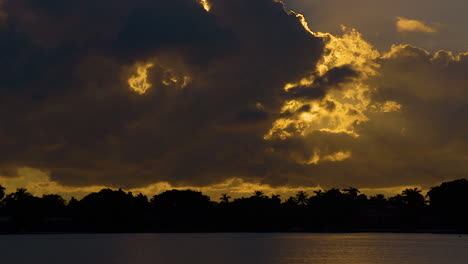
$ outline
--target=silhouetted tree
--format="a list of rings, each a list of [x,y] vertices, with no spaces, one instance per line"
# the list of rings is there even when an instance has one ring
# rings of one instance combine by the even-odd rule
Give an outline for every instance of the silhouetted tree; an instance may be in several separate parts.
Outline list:
[[[464,228],[465,232],[468,231],[468,180],[464,179],[460,179],[454,181],[442,183],[440,186],[432,187],[427,194],[429,198],[431,212],[437,217],[437,222],[444,225],[454,225]]]
[[[357,188],[352,187],[348,187],[348,188],[343,189],[343,192],[353,199],[357,199],[358,196],[360,192]]]
[[[425,201],[424,197],[421,193],[422,191],[417,188],[412,188],[414,189],[407,189],[403,190],[402,195],[404,203],[409,207],[414,209],[417,208],[421,208],[425,205]]]
[[[406,189],[402,191],[402,193],[395,196],[389,198],[389,203],[393,208],[393,214],[399,221],[399,225],[403,225],[406,228],[411,228],[418,224],[421,220],[421,216],[425,208],[425,201],[424,197],[421,192],[417,187],[412,189]]]
[[[272,202],[276,204],[280,204],[281,202],[281,195],[277,194],[272,194],[271,197]]]
[[[305,206],[307,204],[308,200],[308,195],[307,193],[303,191],[300,191],[296,193],[295,199],[298,205],[303,206]]]
[[[378,195],[371,196],[369,199],[369,200],[379,204],[382,204],[383,205],[387,200],[383,194],[376,194]]]
[[[200,192],[189,190],[174,190],[166,191],[158,195],[153,196],[151,200],[151,204],[158,220],[159,228],[170,230],[187,231],[192,231],[198,229],[209,229],[212,224],[208,221],[211,220],[209,213],[213,206],[213,204],[208,196],[204,195]]]
[[[67,206],[71,208],[73,210],[74,210],[79,206],[79,202],[76,198],[72,196]]]
[[[92,193],[84,197],[79,203],[79,215],[82,221],[86,224],[88,229],[92,231],[95,229],[100,229],[104,231],[113,231],[119,229],[124,229],[125,227],[134,223],[135,203],[135,199],[131,193],[127,193],[120,189],[116,191],[109,189],[103,189],[96,193]]]
[[[15,193],[13,193],[9,194],[7,198],[10,199],[18,201],[21,201],[29,199],[33,197],[34,196],[30,193],[26,191],[28,190],[24,188],[18,188]]]
[[[313,191],[316,197],[319,197],[325,193],[320,189],[316,191]]]
[[[468,232],[468,180],[463,179],[444,183],[430,189],[427,195],[429,199],[428,204],[418,188],[404,189],[402,193],[389,198],[379,194],[368,198],[356,188],[350,187],[342,190],[334,189],[315,191],[311,197],[301,190],[282,203],[280,195],[272,194],[268,196],[263,191],[256,191],[249,197],[236,198],[232,202],[227,194],[222,195],[219,203],[210,201],[209,197],[200,192],[189,190],[172,190],[153,196],[150,201],[141,193],[135,196],[129,191],[106,189],[88,195],[79,201],[72,197],[68,203],[59,195],[51,194],[36,197],[23,188],[6,195],[0,203],[0,232],[63,232],[67,231],[80,232],[174,232],[243,231],[261,232],[284,231],[349,231],[390,229],[396,231],[414,231],[419,229],[442,228],[462,232]]]
[[[284,203],[283,205],[288,208],[292,209],[296,210],[295,209],[298,205],[298,203],[296,197],[289,197]]]
[[[41,209],[43,213],[44,216],[62,216],[66,207],[66,202],[60,195],[50,194],[48,195],[43,195],[43,196],[41,200]]]
[[[259,198],[266,198],[265,194],[263,193],[265,192],[259,191],[254,191],[254,197]]]
[[[67,205],[66,206],[66,215],[69,216],[74,217],[74,219],[77,219],[79,217],[78,212],[80,208],[80,204],[78,200],[74,197],[72,196]]]
[[[15,222],[15,226],[13,227],[16,231],[23,232],[33,229],[39,220],[42,214],[41,209],[40,198],[35,197],[24,188],[18,188],[16,192],[8,194],[4,199],[3,204],[5,212],[13,218]]]
[[[229,196],[225,193],[223,193],[220,199],[222,203],[229,203],[229,201],[231,198],[231,196]]]
[[[5,190],[6,190],[1,184],[0,187],[0,200],[2,200],[5,196]]]

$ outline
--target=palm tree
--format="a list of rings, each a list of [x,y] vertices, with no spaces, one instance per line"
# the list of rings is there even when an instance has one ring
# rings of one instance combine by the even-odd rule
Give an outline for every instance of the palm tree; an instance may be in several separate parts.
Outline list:
[[[27,192],[27,189],[25,188],[18,188],[15,193],[9,195],[12,195],[14,199],[19,200],[24,200],[33,197],[31,193]]]
[[[315,196],[319,197],[323,195],[325,193],[320,189],[317,191],[313,191],[315,194]]]
[[[418,194],[420,194],[422,191],[417,188],[412,188],[414,189],[409,188],[404,190],[403,189],[403,193],[402,191],[403,196],[413,195]]]
[[[280,196],[282,195],[276,194],[272,194],[271,197],[272,200],[280,203],[281,201]]]
[[[425,202],[424,196],[420,193],[423,192],[417,188],[413,188],[413,189],[410,188],[408,189],[403,190],[402,195],[403,198],[405,202],[408,206],[415,207],[420,207],[424,206]]]
[[[264,192],[260,191],[255,191],[254,193],[254,197],[259,198],[264,198],[265,196]]]
[[[308,195],[307,193],[303,191],[299,191],[296,195],[295,200],[297,201],[298,205],[299,205],[303,206],[307,204],[308,199]]]
[[[223,193],[220,199],[222,203],[229,203],[229,199],[232,198],[225,193]]]

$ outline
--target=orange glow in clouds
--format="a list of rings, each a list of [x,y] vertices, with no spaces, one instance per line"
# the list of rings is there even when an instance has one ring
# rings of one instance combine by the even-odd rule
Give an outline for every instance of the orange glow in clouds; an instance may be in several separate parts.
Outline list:
[[[206,0],[200,0],[200,3],[207,12],[209,12],[211,8],[211,7],[210,3]]]
[[[309,99],[300,98],[293,100],[286,101],[281,110],[282,115],[287,112],[293,114],[287,117],[280,118],[274,121],[270,130],[264,136],[265,141],[277,138],[284,140],[293,137],[305,137],[315,131],[319,131],[334,134],[346,134],[357,139],[360,135],[355,130],[356,125],[369,121],[367,113],[371,111],[386,112],[396,112],[401,110],[402,106],[397,102],[389,101],[384,104],[373,102],[370,95],[376,91],[376,87],[372,87],[367,81],[370,77],[378,75],[378,70],[380,66],[376,61],[381,55],[375,48],[363,39],[361,34],[354,29],[349,29],[342,26],[344,34],[340,36],[335,36],[328,33],[315,32],[311,31],[304,16],[291,11],[300,21],[305,29],[312,35],[323,38],[327,41],[326,47],[327,53],[316,66],[317,75],[306,75],[299,81],[287,83],[283,89],[287,92],[297,87],[304,86],[312,87],[316,80],[316,76],[324,76],[327,72],[336,67],[349,66],[354,70],[359,72],[359,76],[344,84],[338,89],[330,89],[323,98]],[[299,164],[315,165],[321,162],[340,162],[351,158],[352,154],[351,150],[343,150],[331,153],[317,148],[309,158],[295,157]],[[305,105],[310,106],[308,111],[298,111]]]
[[[144,94],[148,89],[152,87],[152,86],[148,81],[148,70],[155,65],[152,63],[148,63],[144,65],[137,65],[137,75],[133,75],[128,81],[128,83],[131,89],[136,92],[140,94]]]

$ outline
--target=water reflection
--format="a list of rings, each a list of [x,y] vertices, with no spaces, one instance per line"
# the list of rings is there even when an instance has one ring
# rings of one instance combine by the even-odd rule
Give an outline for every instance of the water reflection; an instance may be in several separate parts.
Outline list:
[[[29,263],[46,264],[63,263],[80,264],[89,263],[136,264],[159,263],[163,264],[196,263],[205,264],[256,263],[277,263],[294,264],[298,263],[339,264],[443,264],[468,264],[468,236],[419,234],[146,234],[74,235],[66,234],[64,235],[28,235],[14,236],[6,235],[0,236],[0,252],[2,263]]]

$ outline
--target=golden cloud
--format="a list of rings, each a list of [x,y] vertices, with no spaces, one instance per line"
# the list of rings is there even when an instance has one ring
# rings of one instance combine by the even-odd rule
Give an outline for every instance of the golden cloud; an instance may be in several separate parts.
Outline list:
[[[394,101],[386,101],[384,104],[380,105],[380,111],[386,113],[393,112],[397,112],[401,111],[402,107],[402,105]]]
[[[431,27],[420,21],[412,19],[408,19],[403,17],[397,17],[396,27],[398,32],[414,32],[431,33],[435,33],[438,31],[437,30]]]
[[[268,194],[279,194],[285,196],[294,195],[295,192],[302,190],[311,192],[320,189],[320,187],[291,187],[289,186],[275,187],[257,182],[247,182],[239,178],[231,178],[220,183],[202,187],[194,186],[174,186],[167,182],[160,182],[152,184],[142,188],[133,188],[125,190],[134,193],[142,193],[150,197],[154,195],[158,194],[167,190],[178,189],[182,190],[187,189],[200,191],[210,196],[214,200],[221,196],[222,193],[227,193],[234,198],[238,198],[244,196],[250,196],[253,192],[258,190]],[[31,193],[36,196],[41,196],[44,194],[58,194],[67,199],[74,197],[79,199],[92,192],[97,192],[102,189],[110,187],[100,185],[81,187],[64,186],[50,179],[50,177],[46,172],[31,168],[24,167],[18,169],[18,176],[14,177],[4,177],[0,175],[0,185],[6,188],[7,193],[13,192],[18,188],[25,188]]]
[[[322,154],[320,149],[316,148],[314,151],[313,155],[311,156],[309,160],[303,160],[302,158],[298,157],[298,162],[305,165],[318,165],[319,163],[326,162],[338,162],[343,161],[349,159],[352,155],[351,151],[339,151],[334,153],[328,154]]]
[[[0,169],[22,166],[32,166],[51,172],[51,178],[64,185],[112,185],[132,188],[152,185],[153,189],[177,186],[212,186],[233,178],[241,178],[248,182],[268,183],[274,186],[290,184],[294,186],[333,186],[338,183],[360,187],[380,187],[431,182],[446,175],[460,175],[466,172],[466,127],[459,117],[466,111],[466,65],[468,56],[441,51],[434,55],[416,47],[396,46],[383,56],[354,29],[344,28],[341,36],[311,31],[303,15],[284,12],[284,6],[278,1],[211,1],[213,8],[202,0],[144,1],[124,1],[104,0],[119,6],[104,18],[85,0],[72,9],[67,5],[38,7],[33,0],[10,1],[5,7],[9,17],[8,30],[19,34],[6,34],[9,47],[16,47],[3,65],[5,80],[2,84],[5,99],[0,112],[4,125],[1,130],[3,160]],[[34,21],[24,18],[22,14],[33,14]],[[167,29],[167,14],[174,14]],[[60,186],[48,185],[51,190]]]
[[[319,131],[331,133],[344,133],[356,137],[360,136],[354,131],[354,126],[369,120],[365,113],[371,104],[370,95],[374,89],[366,83],[369,78],[377,74],[378,65],[375,61],[381,54],[363,39],[361,34],[354,29],[349,29],[343,26],[344,35],[340,37],[334,36],[328,33],[315,33],[308,29],[307,22],[301,14],[295,14],[300,18],[303,25],[311,34],[327,39],[326,54],[319,62],[316,67],[319,75],[309,75],[297,82],[285,84],[284,90],[288,92],[297,87],[313,85],[318,77],[323,77],[331,70],[339,67],[348,66],[359,72],[359,76],[339,89],[329,90],[325,96],[317,100],[298,99],[286,101],[281,110],[282,114],[287,112],[296,114],[289,117],[276,120],[270,130],[264,137],[267,141],[276,138],[285,139],[295,136],[306,136],[315,131]],[[310,106],[307,111],[297,111],[305,105]]]
[[[154,64],[152,63],[147,63],[145,64],[137,64],[136,67],[136,75],[131,76],[128,81],[128,83],[131,89],[136,92],[140,94],[145,94],[148,89],[152,87],[152,84],[148,82],[148,70],[154,66]]]
[[[207,12],[209,12],[211,8],[211,4],[206,0],[199,0],[200,3]]]
[[[128,80],[128,84],[131,89],[141,95],[146,93],[148,89],[149,89],[155,85],[158,85],[168,87],[172,87],[178,90],[182,89],[189,85],[191,81],[191,77],[179,73],[175,70],[171,68],[162,65],[158,60],[154,59],[150,62],[144,63],[137,63],[135,66],[136,70],[136,74],[132,75]],[[155,78],[150,77],[150,68],[154,73]],[[151,78],[155,83],[149,83]]]
[[[199,191],[210,196],[213,200],[217,200],[224,192],[233,198],[247,197],[252,195],[254,191],[261,191],[268,195],[277,194],[281,195],[282,199],[293,196],[299,191],[304,191],[311,194],[315,191],[324,190],[321,186],[312,187],[304,186],[273,186],[258,182],[248,182],[239,178],[231,178],[220,183],[202,187],[192,186],[174,186],[166,182],[160,182],[152,184],[143,188],[126,189],[134,194],[141,193],[149,197],[158,194],[167,190],[177,189],[182,190],[189,189]],[[50,179],[48,174],[39,170],[31,168],[24,167],[18,169],[18,177],[4,177],[0,175],[0,184],[5,187],[7,193],[13,192],[18,188],[25,188],[34,195],[39,197],[45,194],[58,194],[62,196],[66,199],[73,197],[80,199],[92,192],[96,192],[110,186],[100,186],[74,187],[62,185]],[[361,192],[368,195],[383,194],[387,196],[391,196],[396,194],[407,188],[412,188],[417,187],[422,190],[421,186],[395,186],[387,188],[362,188]],[[324,156],[324,160],[339,159],[346,159],[350,153],[348,152],[338,152],[333,155]]]

